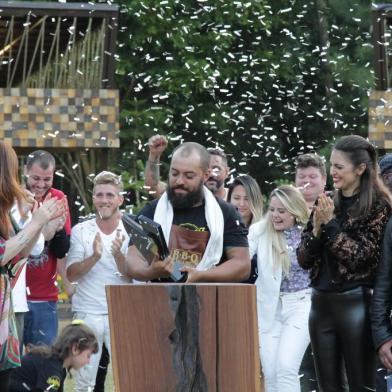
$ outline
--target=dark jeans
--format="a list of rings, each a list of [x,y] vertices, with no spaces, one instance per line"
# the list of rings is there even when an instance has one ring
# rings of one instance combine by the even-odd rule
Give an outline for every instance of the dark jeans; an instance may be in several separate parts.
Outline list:
[[[360,287],[343,292],[321,292],[313,289],[312,296],[312,303],[309,320],[309,328],[313,351],[318,382],[322,392],[339,392],[343,391],[342,356],[345,363],[348,383],[350,392],[363,392],[375,389],[376,359],[372,339],[369,313],[372,294],[370,289]]]
[[[24,336],[23,340],[25,345],[30,343],[36,345],[40,343],[43,343],[51,346],[57,337],[58,331],[57,302],[55,301],[36,302],[28,301],[28,305],[29,311],[25,313],[24,324]]]

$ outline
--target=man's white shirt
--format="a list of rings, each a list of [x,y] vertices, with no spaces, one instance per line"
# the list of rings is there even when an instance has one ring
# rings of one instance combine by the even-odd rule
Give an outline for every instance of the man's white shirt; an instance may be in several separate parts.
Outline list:
[[[93,244],[95,236],[99,232],[101,237],[102,247],[102,256],[92,268],[82,277],[78,280],[75,293],[72,298],[72,310],[75,312],[84,312],[94,314],[108,314],[105,285],[115,285],[129,283],[130,280],[121,276],[118,270],[117,265],[111,252],[111,245],[117,234],[120,229],[120,237],[125,236],[121,250],[124,255],[126,255],[129,241],[129,237],[123,225],[121,219],[116,230],[109,235],[104,234],[99,228],[95,219],[92,219],[78,224],[72,228],[71,237],[71,243],[67,258],[67,268],[76,262],[80,262],[93,255]]]

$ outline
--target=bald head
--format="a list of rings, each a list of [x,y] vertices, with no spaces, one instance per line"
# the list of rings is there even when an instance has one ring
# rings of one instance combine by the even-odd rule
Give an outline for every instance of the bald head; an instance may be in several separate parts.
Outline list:
[[[168,197],[174,208],[190,208],[201,204],[204,197],[203,190],[203,185],[209,174],[209,153],[204,147],[197,143],[188,142],[181,145],[174,151],[171,161],[169,173],[169,180],[167,192]]]
[[[206,148],[200,144],[195,142],[187,142],[180,145],[174,150],[172,160],[173,160],[175,156],[179,156],[182,158],[188,158],[197,156],[200,158],[199,162],[201,170],[204,172],[208,171],[210,160],[210,155]]]

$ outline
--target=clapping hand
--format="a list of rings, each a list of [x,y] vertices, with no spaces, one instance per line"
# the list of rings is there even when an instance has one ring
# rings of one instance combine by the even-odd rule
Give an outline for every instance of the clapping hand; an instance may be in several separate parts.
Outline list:
[[[38,208],[38,204],[36,200],[35,201],[34,196],[29,190],[25,189],[24,188],[25,198],[26,199],[22,200],[21,207],[23,215],[26,217],[29,212],[33,212]]]
[[[43,232],[46,241],[51,240],[58,231],[62,230],[66,221],[68,210],[68,205],[66,197],[59,200],[54,198],[52,199],[57,201],[59,208],[58,214],[47,223],[45,225]],[[52,200],[51,195],[50,198],[45,198],[43,206],[48,200]]]
[[[334,204],[332,199],[324,194],[321,194],[318,199],[318,203],[314,206],[313,221],[313,233],[317,238],[320,233],[321,225],[326,224],[334,217]]]
[[[93,256],[98,260],[101,258],[103,249],[102,241],[99,231],[95,236],[93,243]]]
[[[114,256],[118,255],[122,253],[121,250],[123,243],[125,240],[125,236],[123,233],[121,236],[121,230],[117,230],[116,236],[111,245],[111,252],[113,255]]]
[[[65,205],[65,200],[63,199],[59,200],[55,198],[48,197],[44,200],[43,204],[36,209],[33,213],[32,220],[42,226],[51,221],[64,215],[66,210]]]

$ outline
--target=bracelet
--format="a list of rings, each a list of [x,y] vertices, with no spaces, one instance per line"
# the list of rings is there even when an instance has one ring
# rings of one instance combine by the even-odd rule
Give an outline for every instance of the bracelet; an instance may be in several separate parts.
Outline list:
[[[160,165],[160,162],[158,161],[159,162],[151,161],[149,158],[147,161],[152,164],[156,165]]]

